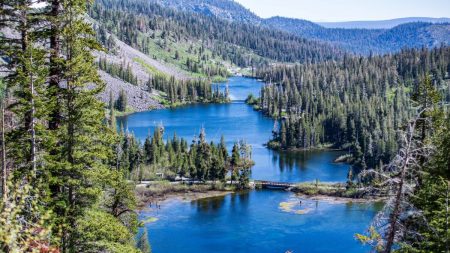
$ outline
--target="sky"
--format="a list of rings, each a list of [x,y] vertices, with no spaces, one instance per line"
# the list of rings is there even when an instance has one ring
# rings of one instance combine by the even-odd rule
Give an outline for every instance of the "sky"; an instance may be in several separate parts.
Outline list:
[[[318,22],[337,21],[358,21],[381,20],[405,17],[450,17],[450,0],[235,0],[258,15],[264,18],[275,16],[280,16],[304,19]]]

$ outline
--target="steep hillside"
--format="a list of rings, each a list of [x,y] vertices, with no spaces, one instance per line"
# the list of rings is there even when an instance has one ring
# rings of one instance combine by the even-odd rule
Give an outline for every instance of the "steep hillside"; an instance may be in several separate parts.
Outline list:
[[[204,84],[196,83],[187,84],[176,80],[195,80],[199,78],[206,82],[223,80],[233,72],[246,73],[250,74],[252,67],[277,63],[286,63],[319,62],[331,59],[338,59],[344,54],[342,48],[355,53],[367,54],[372,53],[379,54],[398,51],[406,47],[433,47],[450,41],[449,24],[409,23],[389,29],[327,29],[310,21],[277,17],[263,20],[234,1],[224,0],[171,0],[167,1],[155,0],[148,1],[140,0],[98,0],[91,8],[89,13],[92,19],[99,39],[108,51],[97,54],[102,75],[108,85],[102,99],[108,103],[110,89],[115,100],[122,89],[127,93],[130,107],[134,110],[144,110],[161,106],[161,103],[168,105],[186,103],[185,97],[187,85],[203,94],[210,94],[206,97],[196,98],[196,93],[188,99],[210,101],[212,92]]]
[[[90,16],[99,23],[99,35],[104,30],[113,34],[132,47],[158,60],[173,64],[184,70],[206,76],[211,76],[211,72],[219,72],[226,62],[243,67],[274,62],[301,62],[310,61],[317,62],[329,59],[337,59],[343,55],[342,51],[325,43],[310,41],[285,32],[257,26],[247,23],[231,22],[215,17],[189,12],[182,12],[143,0],[130,0],[126,1],[110,0],[98,0],[90,10]],[[104,43],[108,42],[101,38]]]
[[[245,8],[237,2],[226,0],[211,0],[207,1],[201,0],[150,0],[166,7],[171,7],[177,10],[188,11],[196,12],[204,15],[217,17],[223,19],[230,21],[247,22],[251,22],[255,24],[260,22],[262,18],[260,18],[249,10]]]

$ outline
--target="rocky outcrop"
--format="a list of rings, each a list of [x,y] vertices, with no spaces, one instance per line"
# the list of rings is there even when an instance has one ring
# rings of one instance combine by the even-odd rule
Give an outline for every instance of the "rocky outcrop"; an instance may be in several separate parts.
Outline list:
[[[99,97],[104,103],[109,103],[110,97],[110,92],[112,92],[113,99],[116,100],[118,97],[121,90],[125,91],[127,95],[127,100],[129,108],[130,107],[135,111],[144,111],[154,109],[160,109],[165,107],[153,98],[159,94],[154,93],[150,93],[142,89],[138,86],[136,86],[113,77],[103,71],[98,71],[102,79],[106,84],[106,87]]]

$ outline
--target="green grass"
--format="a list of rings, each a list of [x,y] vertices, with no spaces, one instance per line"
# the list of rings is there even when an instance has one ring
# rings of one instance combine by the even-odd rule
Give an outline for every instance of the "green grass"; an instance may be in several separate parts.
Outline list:
[[[159,218],[153,217],[148,217],[147,219],[143,220],[143,223],[146,224],[153,223],[159,220],[157,219]]]
[[[310,196],[315,196],[319,195],[335,197],[352,198],[363,198],[368,197],[364,194],[363,189],[359,189],[345,186],[347,184],[337,183],[323,183],[316,181],[318,182],[310,182],[300,183],[296,185],[292,190],[294,192],[304,194]]]
[[[201,43],[197,42],[187,41],[182,39],[176,42],[173,38],[169,37],[166,39],[167,45],[163,48],[163,39],[160,38],[162,32],[157,30],[155,38],[148,41],[148,48],[149,56],[156,60],[164,63],[181,71],[194,78],[211,78],[213,81],[226,80],[226,77],[215,76],[211,77],[206,76],[204,73],[195,73],[188,70],[186,64],[188,58],[194,61],[198,61],[198,53],[201,47]],[[230,65],[232,64],[225,61],[217,56],[213,57],[213,52],[208,49],[204,49],[203,55],[208,57],[208,59],[200,61],[206,66],[214,66],[218,63],[225,68],[225,64]],[[146,34],[140,34],[138,38],[142,40],[149,36]],[[175,53],[178,52],[178,58],[175,58]],[[192,45],[192,51],[188,50]],[[153,73],[154,69],[151,70]]]
[[[156,69],[155,67],[148,64],[143,60],[139,58],[134,58],[133,61],[134,61],[142,66],[149,74],[156,75],[160,75],[167,76],[166,74]]]

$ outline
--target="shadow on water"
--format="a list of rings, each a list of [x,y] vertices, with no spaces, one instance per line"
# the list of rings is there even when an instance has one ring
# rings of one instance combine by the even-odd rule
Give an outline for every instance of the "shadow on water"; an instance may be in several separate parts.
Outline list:
[[[307,162],[310,158],[310,157],[314,155],[314,151],[275,151],[274,150],[272,159],[273,163],[274,166],[278,166],[279,167],[281,171],[288,170],[292,171],[298,168],[301,170],[305,170],[307,167]]]
[[[222,208],[225,203],[225,196],[217,196],[219,197],[215,197],[193,201],[191,203],[192,206],[196,206],[198,212],[203,213],[216,213]]]

